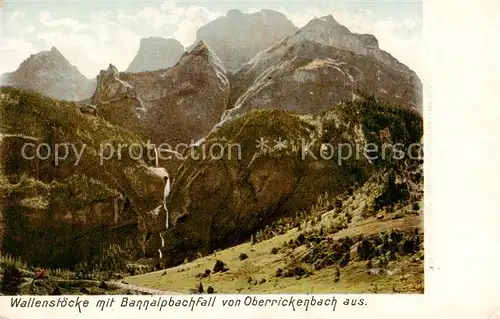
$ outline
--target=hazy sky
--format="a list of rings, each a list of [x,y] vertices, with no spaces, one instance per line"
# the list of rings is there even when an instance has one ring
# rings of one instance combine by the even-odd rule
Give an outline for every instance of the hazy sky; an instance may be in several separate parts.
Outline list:
[[[254,1],[106,1],[90,0],[42,1],[5,0],[1,12],[0,73],[13,71],[31,54],[43,50],[47,50],[54,46],[88,78],[94,77],[111,62],[120,70],[126,69],[137,52],[140,38],[152,36],[173,37],[177,39],[186,47],[192,44],[196,37],[196,30],[208,22],[226,13],[230,9],[238,9],[244,12],[254,12],[263,9],[272,9],[283,12],[297,27],[301,27],[314,17],[332,14],[336,20],[354,32],[372,33],[377,37],[382,48],[420,74],[421,68],[422,5],[421,1],[331,1],[292,1],[288,0]]]

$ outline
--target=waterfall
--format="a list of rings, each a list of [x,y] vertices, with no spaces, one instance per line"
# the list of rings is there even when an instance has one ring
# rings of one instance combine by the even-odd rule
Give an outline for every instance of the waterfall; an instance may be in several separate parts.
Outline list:
[[[162,258],[162,254],[161,249],[158,249],[159,255],[160,260]]]
[[[160,232],[159,235],[161,239],[161,244],[162,242],[161,247],[163,248],[165,243],[164,238]]]
[[[169,212],[166,206],[166,201],[168,196],[170,192],[170,180],[168,175],[167,174],[166,181],[166,182],[164,190],[164,196],[163,205],[166,213],[166,217],[165,224],[167,230],[169,227]]]

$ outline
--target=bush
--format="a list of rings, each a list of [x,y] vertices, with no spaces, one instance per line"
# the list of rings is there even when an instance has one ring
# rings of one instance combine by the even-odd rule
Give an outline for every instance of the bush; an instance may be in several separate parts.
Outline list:
[[[225,263],[219,260],[217,260],[215,264],[213,269],[213,273],[224,272],[228,270],[230,270],[226,267]]]
[[[244,253],[242,253],[239,255],[239,259],[242,260],[244,260],[248,258],[248,255]]]
[[[279,268],[276,270],[276,277],[281,277],[283,274],[283,269]]]
[[[208,295],[209,294],[211,294],[215,293],[215,291],[213,287],[211,286],[209,286],[207,290]]]
[[[297,276],[302,276],[306,274],[306,272],[302,267],[298,266],[296,267],[295,267],[294,271],[294,275]]]
[[[271,254],[276,255],[278,252],[278,248],[274,247],[273,249],[272,247]]]

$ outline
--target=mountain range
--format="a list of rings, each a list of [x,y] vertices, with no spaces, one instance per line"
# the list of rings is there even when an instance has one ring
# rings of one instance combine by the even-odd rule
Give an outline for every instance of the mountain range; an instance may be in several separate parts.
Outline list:
[[[422,159],[406,158],[401,161],[383,158],[348,157],[340,164],[332,157],[320,157],[325,151],[322,144],[359,146],[392,144],[411,145],[423,141],[422,84],[416,73],[381,48],[373,35],[353,33],[330,15],[313,19],[302,28],[295,27],[282,13],[266,10],[251,14],[233,10],[197,30],[196,42],[186,49],[175,39],[149,38],[142,39],[136,56],[125,71],[120,71],[111,63],[92,80],[86,78],[55,48],[32,55],[15,71],[4,75],[9,85],[1,90],[0,186],[3,240],[2,251],[18,256],[32,264],[71,268],[105,256],[110,245],[126,246],[128,261],[154,257],[169,267],[251,240],[274,223],[294,224],[291,228],[312,227],[308,221],[329,215],[334,224],[332,232],[379,220],[388,214],[404,220],[414,213],[423,196]],[[154,144],[183,145],[177,152],[184,156],[170,160],[128,156],[99,165],[100,145],[138,144],[157,153],[147,141]],[[26,160],[19,155],[24,144],[33,141],[53,146],[63,143],[88,146],[80,165],[55,164],[54,153],[46,160]],[[300,243],[297,249],[312,250],[315,244]],[[304,158],[304,145],[310,145],[310,153],[318,155]],[[170,193],[162,198],[167,177]],[[317,242],[329,245],[322,232]],[[209,150],[212,157],[197,156]],[[239,152],[229,145],[240,145]]]

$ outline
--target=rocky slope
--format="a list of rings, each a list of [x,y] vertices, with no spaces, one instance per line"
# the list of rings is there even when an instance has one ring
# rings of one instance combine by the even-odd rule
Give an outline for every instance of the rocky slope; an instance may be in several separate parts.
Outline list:
[[[283,38],[294,33],[297,28],[282,13],[270,10],[264,10],[251,14],[244,14],[237,10],[229,10],[226,16],[217,19],[200,28],[197,32],[196,45],[200,40],[204,40],[215,52],[229,71],[235,71],[259,52],[269,47]]]
[[[147,233],[148,220],[157,218],[152,211],[161,204],[165,171],[151,167],[152,163],[148,157],[135,159],[125,148],[119,158],[117,153],[109,153],[108,142],[116,151],[118,144],[143,143],[135,134],[97,118],[81,114],[74,103],[57,101],[48,97],[11,88],[2,88],[0,94],[0,186],[2,223],[0,227],[3,231],[1,253],[19,256],[28,263],[54,267],[72,267],[99,253],[112,243],[128,245],[134,254],[140,256],[143,246],[143,234]],[[110,159],[101,161],[101,154]],[[42,155],[35,156],[37,148]],[[47,157],[47,147],[51,150]],[[59,158],[54,154],[58,150]],[[48,145],[39,148],[44,143]]]
[[[139,126],[152,140],[155,144],[168,143],[172,146],[178,143],[189,143],[207,134],[219,120],[228,102],[230,91],[230,85],[226,75],[226,71],[220,60],[203,40],[198,45],[188,53],[184,54],[180,60],[174,67],[164,70],[136,73],[119,73],[115,67],[111,65],[106,71],[101,71],[98,80],[97,88],[91,100],[91,105],[95,106],[97,112],[113,123],[132,128]]]
[[[176,64],[185,51],[184,48],[180,42],[175,39],[166,39],[159,37],[141,38],[140,46],[136,55],[125,72],[138,73],[136,72],[153,71],[168,68]]]
[[[235,107],[228,113],[228,117],[243,113],[250,109],[272,107],[304,113],[318,114],[326,109],[334,106],[343,100],[352,100],[358,97],[360,92],[372,94],[387,102],[402,106],[421,113],[422,85],[416,74],[385,51],[379,49],[378,42],[374,36],[370,35],[352,33],[346,28],[334,20],[332,16],[316,18],[295,33],[257,55],[235,74],[232,80],[233,88],[230,105]]]
[[[82,75],[75,66],[71,65],[69,61],[53,46],[50,51],[43,51],[32,55],[22,63],[16,71],[4,75],[6,82],[2,81],[3,85],[6,85],[27,90],[31,90],[58,99],[72,101],[77,101],[85,99],[91,96],[95,86],[95,80],[91,80]]]
[[[207,253],[217,248],[230,246],[248,239],[250,234],[281,216],[288,216],[309,208],[317,199],[318,195],[327,192],[334,196],[355,185],[362,185],[371,175],[389,165],[400,165],[389,160],[368,160],[363,153],[356,153],[354,149],[362,149],[368,142],[380,145],[384,141],[406,145],[419,142],[422,132],[421,116],[406,110],[383,105],[373,98],[366,99],[341,105],[320,117],[302,117],[278,110],[254,110],[241,117],[227,122],[207,138],[205,146],[194,149],[194,156],[186,160],[177,173],[173,189],[167,204],[170,208],[173,227],[162,234],[165,240],[163,251],[167,263],[174,264],[181,262],[184,257],[194,257],[198,252]],[[323,143],[336,147],[344,143],[351,146],[352,156],[348,156],[348,150],[335,148],[335,156],[331,156],[331,148],[324,154]],[[147,251],[152,255],[160,246],[160,236],[153,236],[147,244]],[[210,149],[217,144],[217,157],[202,157],[204,149]],[[269,148],[259,149],[256,143],[263,137]],[[338,162],[338,154],[346,157]],[[280,139],[287,142],[279,144]]]

